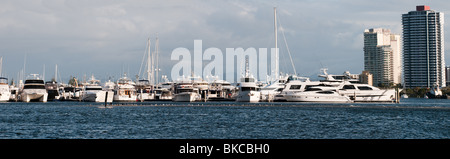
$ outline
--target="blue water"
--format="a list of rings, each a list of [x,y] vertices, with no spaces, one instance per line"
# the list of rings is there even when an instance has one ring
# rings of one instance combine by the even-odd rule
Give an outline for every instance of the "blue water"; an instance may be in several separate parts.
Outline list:
[[[0,139],[7,139],[342,139],[450,139],[450,100],[412,99],[403,99],[400,104],[388,103],[360,103],[338,104],[300,103],[255,103],[257,104],[228,102],[186,103],[158,102],[131,103],[118,106],[109,106],[105,108],[102,103],[62,102],[34,103],[0,103]]]

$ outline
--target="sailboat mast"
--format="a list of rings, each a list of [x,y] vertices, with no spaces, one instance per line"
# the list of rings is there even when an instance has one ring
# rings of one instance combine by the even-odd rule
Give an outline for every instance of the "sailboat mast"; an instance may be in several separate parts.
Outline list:
[[[3,57],[0,57],[0,76],[2,76],[2,69]]]
[[[147,64],[147,81],[148,79],[150,83],[151,75],[151,71],[150,73],[151,69],[151,54],[150,50],[151,46],[150,38],[148,38],[148,49]]]
[[[57,77],[58,71],[58,67],[56,63],[55,66],[55,73],[54,80],[56,83],[57,79],[58,75]]]
[[[245,59],[245,76],[246,78],[249,77],[249,62],[247,56]]]
[[[42,79],[45,83],[45,63],[43,66],[43,75]]]
[[[277,16],[276,7],[274,7],[274,24],[275,40],[275,60],[274,58],[275,64],[275,70],[273,71],[275,74],[275,80],[278,79],[279,63],[279,59],[278,55],[279,55],[278,49],[277,38]]]
[[[159,42],[158,33],[156,36],[155,47],[155,51],[156,49],[155,54],[156,54],[155,57],[156,55],[155,60],[156,67],[155,69],[156,73],[155,80],[155,84],[158,84],[159,82]]]

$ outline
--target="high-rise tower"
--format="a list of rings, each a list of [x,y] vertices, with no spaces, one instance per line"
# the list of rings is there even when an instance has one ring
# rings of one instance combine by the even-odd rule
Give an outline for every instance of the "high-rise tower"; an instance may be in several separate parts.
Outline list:
[[[402,15],[403,33],[403,52],[404,80],[406,88],[423,87],[432,87],[435,85],[442,87],[446,87],[445,78],[445,70],[444,47],[444,13],[431,10],[429,6],[417,6],[415,11],[411,11]]]
[[[401,84],[401,60],[400,39],[400,35],[392,34],[389,29],[376,28],[374,29],[366,29],[364,33],[364,69],[372,74],[373,74],[373,82],[374,86],[378,86],[382,85],[387,86],[391,84]]]

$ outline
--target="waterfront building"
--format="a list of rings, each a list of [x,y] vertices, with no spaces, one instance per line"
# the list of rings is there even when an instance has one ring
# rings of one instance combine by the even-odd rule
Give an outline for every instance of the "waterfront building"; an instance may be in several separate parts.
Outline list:
[[[359,79],[360,83],[365,84],[367,84],[373,86],[373,74],[372,74],[368,71],[364,71],[360,74]]]
[[[417,6],[415,11],[411,11],[402,15],[403,35],[403,48],[404,84],[406,88],[425,87],[429,88],[438,85],[441,87],[446,87],[445,78],[444,39],[444,13],[432,10],[431,10],[429,6]]]
[[[383,85],[387,86],[391,84],[401,84],[401,70],[402,66],[401,59],[401,53],[400,44],[401,40],[400,35],[391,33],[390,29],[378,28],[374,28],[370,29],[366,29],[364,33],[364,70],[370,72],[373,76],[373,86],[379,86]]]

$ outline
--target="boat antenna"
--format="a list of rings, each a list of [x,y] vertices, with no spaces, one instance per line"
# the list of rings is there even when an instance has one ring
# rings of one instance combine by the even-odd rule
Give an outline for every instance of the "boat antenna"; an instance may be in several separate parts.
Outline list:
[[[245,60],[246,61],[245,66],[245,77],[249,77],[249,62],[247,56]]]

